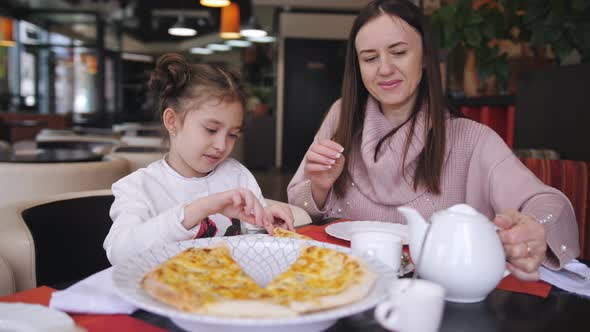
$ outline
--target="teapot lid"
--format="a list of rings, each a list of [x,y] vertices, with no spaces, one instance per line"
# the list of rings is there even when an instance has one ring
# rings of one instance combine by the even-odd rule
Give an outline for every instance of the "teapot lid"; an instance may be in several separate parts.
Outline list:
[[[478,221],[489,221],[487,217],[480,213],[472,207],[466,204],[456,204],[445,210],[439,211],[435,213],[436,218],[441,218],[453,217],[455,220],[459,218],[463,220]]]

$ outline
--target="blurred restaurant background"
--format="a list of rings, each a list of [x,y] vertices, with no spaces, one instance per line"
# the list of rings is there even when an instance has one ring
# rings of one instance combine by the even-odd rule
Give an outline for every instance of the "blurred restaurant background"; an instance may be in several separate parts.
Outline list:
[[[296,169],[330,105],[339,97],[347,38],[355,14],[367,0],[167,0],[9,0],[0,2],[0,135],[2,154],[0,178],[3,164],[42,164],[82,160],[56,157],[50,150],[85,150],[109,159],[118,154],[130,163],[129,172],[159,158],[165,149],[160,140],[159,120],[155,114],[155,99],[148,93],[147,80],[159,54],[178,51],[194,62],[217,63],[240,71],[249,96],[245,130],[232,155],[253,171],[268,198],[286,201],[285,187]],[[556,2],[488,0],[415,0],[432,21],[439,46],[444,89],[452,104],[468,117],[492,127],[521,158],[583,162],[586,174],[590,153],[589,108],[585,99],[590,81],[590,5],[583,1],[564,1],[559,7]],[[558,167],[541,163],[544,168]],[[110,188],[106,182],[101,187]]]

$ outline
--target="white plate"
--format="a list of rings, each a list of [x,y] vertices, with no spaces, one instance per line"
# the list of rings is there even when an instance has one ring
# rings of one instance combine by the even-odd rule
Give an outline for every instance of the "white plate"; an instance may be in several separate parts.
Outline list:
[[[404,245],[408,244],[409,230],[408,225],[387,222],[375,221],[351,221],[347,222],[340,222],[329,225],[325,229],[326,233],[334,237],[349,241],[351,240],[352,233],[359,231],[372,231],[393,233],[399,236],[402,240]]]
[[[0,332],[72,332],[78,330],[72,318],[63,312],[52,309],[42,305],[21,303],[0,303]]]
[[[315,245],[349,253],[350,249],[340,246],[309,240],[302,240],[286,238],[276,238],[261,234],[251,235],[202,239],[173,243],[153,248],[114,267],[113,281],[122,296],[137,306],[145,310],[171,318],[176,324],[185,329],[191,331],[279,331],[283,332],[300,331],[318,331],[326,329],[340,318],[362,312],[371,308],[385,298],[387,286],[395,276],[395,272],[387,266],[371,258],[364,257],[371,269],[379,275],[375,285],[367,297],[350,305],[291,318],[271,319],[231,318],[196,314],[182,311],[157,300],[148,295],[140,286],[140,281],[147,272],[174,255],[187,248],[209,246],[220,241],[226,241],[230,247],[232,256],[249,276],[262,286],[267,284],[277,275],[288,268],[297,258],[302,244]]]

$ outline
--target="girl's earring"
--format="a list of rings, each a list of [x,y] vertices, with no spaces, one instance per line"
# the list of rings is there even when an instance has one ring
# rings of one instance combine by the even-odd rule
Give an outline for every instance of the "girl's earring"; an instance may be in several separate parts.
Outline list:
[[[171,131],[171,135],[174,136],[176,136],[176,132],[175,131]]]

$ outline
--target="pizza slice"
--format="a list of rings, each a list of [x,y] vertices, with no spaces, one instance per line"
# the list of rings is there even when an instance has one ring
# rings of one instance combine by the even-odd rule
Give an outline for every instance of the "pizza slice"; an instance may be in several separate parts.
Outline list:
[[[207,248],[190,248],[170,258],[145,275],[141,285],[148,294],[157,299],[184,311],[230,317],[265,318],[276,318],[297,316],[296,312],[276,302],[269,291],[261,287],[250,277],[246,274],[232,257],[228,245],[222,242],[220,245]]]
[[[275,237],[293,238],[298,239],[309,240],[313,240],[312,238],[307,236],[296,233],[279,227],[275,227],[272,232],[272,236]]]
[[[373,273],[361,259],[336,250],[314,246],[304,246],[300,255],[290,268],[278,276],[267,285],[266,290],[270,292],[275,300],[300,314],[310,312],[337,307],[355,302],[365,297],[371,290],[377,278],[376,274]]]

